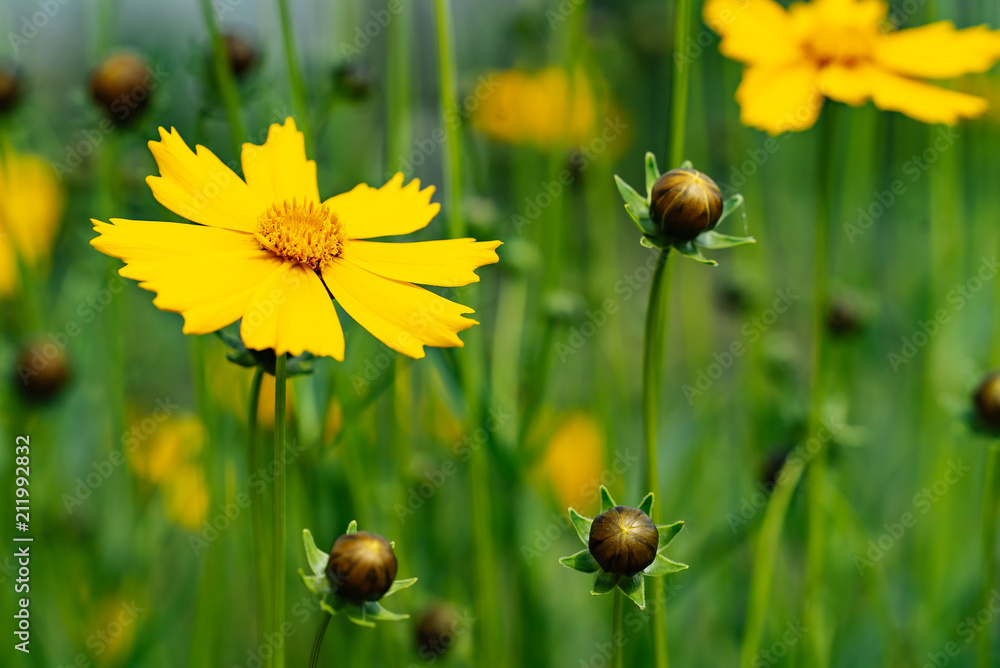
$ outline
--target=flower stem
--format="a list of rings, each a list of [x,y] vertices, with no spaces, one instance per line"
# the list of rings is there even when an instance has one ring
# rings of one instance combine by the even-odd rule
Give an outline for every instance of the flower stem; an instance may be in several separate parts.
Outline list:
[[[325,634],[331,618],[329,612],[323,611],[321,622],[313,642],[309,665],[309,668],[317,668],[320,651]]]
[[[286,409],[286,378],[287,356],[283,354],[277,357],[275,373],[275,406],[273,463],[274,467],[273,482],[272,532],[273,550],[273,570],[272,629],[275,634],[281,634],[284,626],[285,618],[285,573],[286,551],[285,541],[286,527],[286,509],[285,472],[282,460],[285,437]],[[285,668],[285,642],[274,650],[274,668]]]
[[[613,655],[612,656],[612,668],[623,668],[622,635],[622,602],[623,596],[621,590],[616,587],[613,596],[612,624],[611,641]]]
[[[670,294],[669,248],[660,252],[652,280],[645,324],[642,381],[642,406],[646,465],[644,492],[652,492],[659,498],[657,447],[658,417],[660,393],[660,375],[662,371],[663,353],[665,346]],[[652,610],[652,622],[654,649],[654,665],[658,668],[666,668],[669,664],[665,618],[663,606],[655,605]],[[646,586],[652,586],[652,598],[658,601],[657,588],[662,587],[660,579],[649,579]],[[652,521],[656,523],[660,514],[660,504],[654,504]]]
[[[242,142],[245,136],[240,111],[240,101],[235,81],[227,54],[224,39],[220,32],[215,12],[213,0],[201,0],[202,12],[211,43],[213,70],[228,117],[230,133],[235,151],[235,158],[239,160]]]
[[[452,33],[450,0],[434,0],[434,6],[437,34],[439,73],[439,101],[447,139],[447,150],[444,168],[445,180],[448,185],[448,208],[449,236],[456,238],[465,236],[465,228],[461,205],[462,156],[461,151],[461,124],[448,121],[458,117],[456,68]]]
[[[686,117],[691,63],[682,58],[675,58],[675,66],[672,90],[671,110],[670,169],[679,166],[684,159],[684,135],[686,128]],[[690,38],[691,28],[692,0],[676,0],[674,20],[674,53],[679,56]]]
[[[267,571],[265,562],[266,544],[262,503],[259,499],[251,505],[253,544],[256,584],[257,637],[261,637],[264,630],[270,628],[267,619]],[[248,427],[247,474],[249,480],[259,468],[259,454],[256,440],[260,392],[264,373],[263,369],[257,366],[251,382],[248,412]]]
[[[981,608],[988,609],[995,578],[995,553],[996,529],[1000,507],[1000,477],[997,470],[1000,465],[1000,443],[993,443],[988,451],[983,493],[982,516],[982,543],[984,566]],[[978,663],[979,668],[988,668],[992,665],[991,636],[990,629],[985,629],[979,634]]]
[[[292,97],[292,105],[296,118],[297,127],[303,133],[307,147],[311,144],[310,126],[307,114],[307,98],[297,57],[295,51],[295,45],[292,30],[292,18],[288,0],[278,0],[282,37],[288,71]]]

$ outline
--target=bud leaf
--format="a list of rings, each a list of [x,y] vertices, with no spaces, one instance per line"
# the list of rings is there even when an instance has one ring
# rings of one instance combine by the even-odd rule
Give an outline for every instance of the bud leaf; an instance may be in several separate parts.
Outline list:
[[[646,497],[639,503],[638,509],[642,511],[647,515],[651,515],[653,505],[654,501],[654,494],[651,492],[646,495]]]
[[[713,260],[708,259],[703,256],[700,251],[695,245],[693,241],[688,241],[674,245],[675,249],[683,256],[696,261],[700,263],[715,266],[719,264]]]
[[[371,628],[375,627],[374,623],[366,619],[366,611],[365,607],[359,604],[351,602],[345,606],[345,611],[350,621],[358,625]]]
[[[658,577],[688,569],[689,565],[673,561],[659,553],[652,563],[642,573],[652,577]]]
[[[684,521],[679,521],[668,525],[658,526],[657,529],[659,534],[659,538],[657,552],[661,551],[668,546],[684,527]]]
[[[331,593],[331,588],[328,579],[323,575],[306,575],[302,569],[298,569],[298,573],[309,591],[314,594],[323,595]]]
[[[308,529],[303,529],[303,541],[307,558],[310,568],[315,575],[325,577],[325,571],[329,558],[328,554],[318,549],[311,533]]]
[[[399,591],[407,588],[413,585],[417,582],[418,578],[414,577],[412,578],[395,580],[388,590],[383,596],[383,598],[387,597]]]
[[[364,612],[366,620],[368,619],[380,621],[399,621],[409,619],[410,615],[395,613],[387,610],[378,603],[369,601],[364,603]]]
[[[357,532],[357,520],[352,520],[350,524],[349,524],[345,533],[348,535],[353,534]]]
[[[699,235],[693,242],[697,245],[707,249],[722,249],[749,244],[757,243],[753,237],[740,237],[722,234],[709,230]]]
[[[569,517],[580,539],[586,544],[589,542],[589,536],[593,520],[581,515],[574,509],[570,508],[569,511]]]
[[[593,573],[601,569],[600,568],[593,556],[587,548],[573,555],[559,558],[559,563],[566,567],[579,571],[587,573]]]
[[[602,485],[600,489],[600,493],[602,502],[601,509],[602,513],[618,505],[617,504],[610,494],[606,486]]]
[[[620,590],[641,609],[645,609],[644,584],[644,578],[642,572],[630,577],[622,577],[618,584]]]
[[[650,196],[653,186],[660,176],[660,172],[658,168],[655,156],[652,152],[647,152],[645,158],[645,175],[647,194],[647,201]]]
[[[723,210],[719,218],[712,227],[713,229],[719,226],[730,214],[743,205],[744,199],[742,195],[736,194],[726,200],[723,204]]]
[[[591,594],[596,595],[606,594],[614,589],[618,584],[621,578],[621,575],[606,572],[602,570],[598,570],[595,576],[593,588]]]

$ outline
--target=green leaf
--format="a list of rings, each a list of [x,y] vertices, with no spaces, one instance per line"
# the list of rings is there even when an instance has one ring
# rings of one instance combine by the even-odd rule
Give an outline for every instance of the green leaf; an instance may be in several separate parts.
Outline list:
[[[410,615],[395,613],[387,610],[377,602],[368,601],[364,603],[364,608],[365,618],[369,620],[386,621],[399,621],[409,619]]]
[[[687,241],[675,245],[676,250],[683,256],[701,263],[714,266],[718,263],[704,257],[692,241]]]
[[[669,525],[656,526],[660,537],[659,538],[657,550],[659,552],[668,546],[684,527],[684,521],[678,521]]]
[[[656,225],[648,215],[636,215],[633,211],[627,204],[625,208],[629,216],[644,235],[656,235]]]
[[[602,570],[598,570],[595,577],[591,595],[598,595],[605,594],[613,590],[618,583],[621,576],[617,574],[609,573]]]
[[[402,590],[410,587],[417,582],[418,578],[416,577],[405,579],[395,580],[387,591],[382,598],[390,596]]]
[[[602,485],[600,489],[601,499],[601,511],[602,513],[616,506],[617,504],[611,496],[606,486]]]
[[[688,569],[689,565],[673,561],[661,554],[658,553],[652,564],[645,569],[643,573],[651,577],[660,577],[672,573]]]
[[[325,575],[306,575],[302,569],[297,570],[306,587],[312,594],[323,595],[328,594],[332,591],[328,580]]]
[[[631,214],[637,217],[649,217],[649,202],[619,177],[615,175],[615,182],[622,197]]]
[[[622,577],[618,584],[619,589],[641,609],[645,609],[644,584],[644,578],[642,572],[630,577]]]
[[[325,595],[320,603],[320,608],[334,616],[344,609],[348,602],[345,600],[332,594],[330,603]]]
[[[315,575],[320,575],[325,574],[325,570],[329,560],[329,555],[319,549],[316,545],[312,535],[308,529],[303,529],[303,541],[307,558],[310,568]]]
[[[694,241],[696,245],[709,249],[722,249],[756,243],[755,237],[740,237],[721,234],[710,230],[700,234]]]
[[[346,604],[345,611],[350,621],[358,625],[371,628],[375,627],[374,623],[366,619],[366,612],[365,607],[356,603],[351,602]]]
[[[347,535],[353,534],[357,532],[357,521],[353,519],[348,526],[346,532]]]
[[[227,360],[240,366],[249,368],[258,366],[258,362],[252,353],[247,350],[241,351],[230,351],[226,353],[226,358]]]
[[[655,156],[652,152],[647,152],[645,156],[645,175],[647,194],[647,201],[651,196],[652,188],[660,176],[660,172],[658,168]]]
[[[647,515],[651,515],[652,509],[654,502],[654,495],[651,491],[643,499],[639,504],[638,509],[643,511]]]
[[[589,544],[589,536],[593,519],[580,515],[575,509],[569,508],[569,514],[570,520],[574,527],[579,537],[584,544]]]
[[[640,239],[640,244],[644,247],[654,249],[661,249],[661,250],[670,245],[670,242],[655,235],[645,234]]]
[[[744,199],[742,195],[736,194],[726,200],[723,205],[723,210],[719,218],[711,229],[715,229],[717,227],[732,213],[743,205]]]
[[[585,549],[573,555],[559,558],[559,563],[566,567],[582,572],[589,573],[594,573],[600,568],[596,561],[588,549]]]
[[[689,160],[684,160],[681,164],[679,168],[682,169],[694,169],[693,167],[693,163]]]

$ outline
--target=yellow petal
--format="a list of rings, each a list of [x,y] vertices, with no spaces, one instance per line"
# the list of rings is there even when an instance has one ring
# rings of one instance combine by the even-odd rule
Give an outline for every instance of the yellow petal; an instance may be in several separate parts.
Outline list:
[[[788,13],[782,6],[772,0],[707,0],[703,14],[705,23],[721,36],[720,52],[727,57],[749,64],[775,64],[795,61],[802,57],[802,52],[795,37]]]
[[[865,68],[855,67],[848,67],[838,64],[832,64],[820,70],[818,79],[820,89],[825,96],[837,101],[856,106],[863,104],[871,97],[871,83]]]
[[[259,350],[270,348],[278,355],[285,354],[298,355],[308,351],[318,356],[329,356],[342,361],[344,356],[344,337],[331,297],[317,274],[306,266],[287,262],[258,286],[251,299],[241,324],[241,337],[248,348]]]
[[[169,132],[160,127],[161,140],[148,142],[161,175],[147,177],[146,181],[158,201],[173,212],[189,220],[211,226],[243,231],[254,231],[259,214],[271,203],[265,201],[216,156],[203,146],[196,146],[197,153],[192,152],[176,130]]]
[[[407,243],[388,243],[364,241],[352,241],[345,251],[345,257],[358,266],[375,274],[396,280],[435,286],[461,286],[480,281],[473,270],[484,265],[499,262],[495,249],[502,243],[498,241],[478,242],[469,238]]]
[[[877,64],[896,73],[923,78],[953,78],[969,73],[987,72],[1000,58],[1000,33],[989,30],[985,25],[958,31],[951,22],[942,21],[921,27],[891,33],[876,45],[874,60]]]
[[[17,259],[14,255],[10,244],[4,239],[0,238],[0,298],[12,295],[16,290],[19,284],[17,264]]]
[[[989,104],[985,99],[917,81],[872,67],[866,67],[866,75],[870,80],[873,100],[877,107],[885,110],[898,111],[925,123],[935,123],[954,124],[963,118],[973,118],[986,112]]]
[[[184,332],[190,334],[204,334],[213,332],[234,322],[242,316],[256,287],[280,267],[281,261],[268,251],[262,249],[251,235],[223,229],[176,223],[112,219],[113,225],[94,220],[94,229],[101,235],[91,241],[92,245],[103,253],[124,260],[127,264],[118,272],[123,276],[141,281],[140,287],[157,293],[154,303],[159,309],[180,313],[185,319]]]
[[[824,99],[819,91],[816,65],[806,62],[780,67],[751,66],[745,70],[735,97],[741,106],[741,122],[745,125],[765,130],[774,136],[786,131],[799,131],[807,129],[816,122]]]
[[[384,236],[409,234],[425,227],[439,211],[440,205],[429,201],[435,190],[431,185],[421,191],[419,179],[414,179],[403,188],[403,173],[397,173],[386,185],[376,189],[362,183],[350,191],[330,198],[326,202],[344,224],[349,238],[361,239]]]
[[[243,145],[241,157],[243,172],[248,184],[261,198],[269,203],[296,200],[302,202],[319,202],[315,161],[307,160],[303,133],[297,130],[294,119],[288,117],[284,125],[272,124],[269,129],[267,140],[263,146],[247,143]]]
[[[458,347],[464,346],[457,333],[479,323],[461,316],[473,312],[470,308],[453,302],[409,283],[391,280],[371,273],[344,259],[339,259],[323,269],[323,278],[335,298],[350,316],[373,335],[394,350],[415,358],[422,358],[424,354],[423,346]]]

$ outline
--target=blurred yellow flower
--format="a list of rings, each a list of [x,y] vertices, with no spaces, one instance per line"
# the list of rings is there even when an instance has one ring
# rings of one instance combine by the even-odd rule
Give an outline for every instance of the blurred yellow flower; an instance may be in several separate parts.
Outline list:
[[[491,94],[480,102],[473,115],[474,126],[488,136],[499,141],[517,144],[532,144],[545,148],[584,144],[594,138],[597,113],[592,87],[582,69],[574,70],[572,79],[564,68],[550,67],[535,73],[512,70],[490,74],[497,84]]]
[[[462,347],[458,333],[478,323],[463,316],[474,311],[414,284],[459,287],[479,280],[473,270],[496,261],[498,241],[480,242],[468,239],[398,243],[373,242],[370,238],[411,234],[427,226],[441,207],[430,202],[434,187],[421,189],[417,179],[404,186],[401,172],[379,189],[363,184],[326,200],[320,200],[314,161],[307,160],[303,135],[290,117],[284,125],[272,124],[265,145],[244,144],[241,155],[244,181],[202,145],[193,152],[176,131],[160,129],[160,141],[149,144],[161,173],[146,180],[160,204],[198,225],[113,219],[110,224],[94,220],[94,248],[125,261],[120,275],[141,281],[139,286],[157,293],[155,306],[184,315],[184,333],[206,335],[241,319],[241,337],[248,348],[298,355],[304,352],[344,359],[344,335],[331,296],[361,325],[393,350],[420,359],[426,346]]]
[[[590,501],[601,484],[601,477],[604,470],[605,440],[601,427],[593,418],[584,413],[574,413],[565,418],[548,443],[545,454],[540,465],[541,471],[550,484],[562,507],[578,506]]]
[[[19,283],[18,261],[23,262],[26,268],[42,268],[46,263],[62,217],[64,206],[64,196],[54,172],[50,165],[37,156],[23,154],[7,149],[0,151],[0,297],[9,296],[17,290]]]
[[[199,465],[185,464],[176,470],[161,486],[167,516],[175,523],[192,531],[197,531],[202,525],[206,517],[210,499],[204,473]]]
[[[984,26],[958,30],[947,20],[916,28],[897,31],[885,31],[888,4],[878,0],[819,0],[794,4],[787,10],[773,0],[708,0],[703,11],[706,23],[721,36],[720,52],[747,65],[736,94],[743,124],[775,134],[804,130],[815,124],[825,98],[857,106],[871,100],[881,109],[901,112],[921,122],[955,124],[959,119],[980,116],[989,106],[982,98],[924,83],[918,79],[945,79],[988,70],[1000,59],[1000,35]]]

